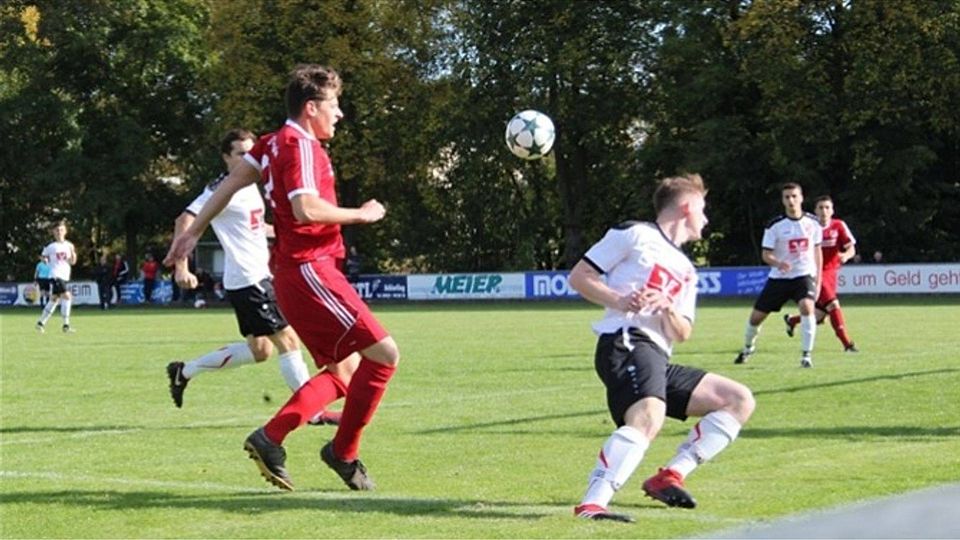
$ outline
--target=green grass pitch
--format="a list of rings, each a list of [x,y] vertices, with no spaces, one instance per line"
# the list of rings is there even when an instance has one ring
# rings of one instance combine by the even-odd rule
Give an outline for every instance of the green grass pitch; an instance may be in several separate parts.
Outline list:
[[[268,418],[288,397],[274,358],[261,365],[199,376],[187,388],[184,409],[177,410],[169,399],[164,367],[171,359],[186,359],[238,339],[231,310],[73,310],[74,335],[61,335],[57,313],[43,336],[32,329],[39,309],[0,311],[2,395],[0,399],[0,537],[5,538],[319,538],[441,537],[446,538],[624,538],[704,535],[757,521],[960,480],[960,297],[873,299],[844,298],[848,325],[862,353],[846,356],[828,325],[819,327],[813,370],[799,369],[799,338],[787,338],[776,313],[764,325],[757,352],[745,366],[734,366],[750,301],[702,301],[692,340],[676,348],[674,362],[699,366],[744,382],[756,393],[758,410],[735,444],[688,477],[687,485],[701,505],[695,510],[671,509],[644,497],[639,484],[670,458],[692,424],[669,420],[634,476],[614,500],[611,508],[635,516],[636,525],[576,520],[571,516],[600,446],[613,429],[592,364],[594,341],[589,325],[601,311],[584,303],[449,305],[432,304],[374,305],[374,310],[399,343],[403,358],[398,372],[365,438],[360,452],[379,488],[371,493],[350,492],[319,459],[318,448],[333,435],[330,427],[303,427],[287,438],[288,466],[298,491],[284,494],[263,481],[241,448],[245,436]]]

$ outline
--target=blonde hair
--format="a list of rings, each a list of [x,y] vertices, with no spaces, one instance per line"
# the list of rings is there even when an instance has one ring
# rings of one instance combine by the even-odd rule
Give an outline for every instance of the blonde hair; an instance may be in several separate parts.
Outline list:
[[[656,189],[653,196],[654,211],[658,214],[663,210],[674,204],[684,195],[690,193],[695,193],[705,196],[707,191],[701,176],[696,173],[687,173],[676,176],[663,178]]]

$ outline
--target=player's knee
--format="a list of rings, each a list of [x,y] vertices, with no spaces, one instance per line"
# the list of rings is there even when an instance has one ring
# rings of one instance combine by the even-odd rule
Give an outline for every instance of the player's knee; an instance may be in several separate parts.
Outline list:
[[[400,352],[394,340],[389,336],[374,345],[362,351],[363,356],[379,363],[395,366],[400,362]]]
[[[728,394],[727,401],[727,406],[742,423],[746,422],[752,414],[756,406],[756,402],[751,390],[747,387],[741,384],[736,384]]]
[[[255,361],[259,363],[268,359],[272,353],[272,345],[269,340],[262,338],[256,338],[249,345]]]

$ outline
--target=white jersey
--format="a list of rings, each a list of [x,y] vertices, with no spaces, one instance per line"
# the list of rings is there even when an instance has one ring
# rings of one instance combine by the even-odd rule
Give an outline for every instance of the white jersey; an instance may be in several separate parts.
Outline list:
[[[42,251],[42,255],[48,258],[51,270],[50,273],[51,278],[69,281],[71,276],[71,259],[75,251],[74,245],[69,241],[65,240],[61,242],[54,241],[47,245]]]
[[[236,192],[222,212],[213,218],[211,224],[225,252],[223,287],[228,290],[236,290],[253,285],[270,276],[269,263],[269,252],[267,244],[264,216],[265,207],[257,186],[253,183]],[[224,174],[205,188],[203,192],[186,208],[186,212],[196,216],[205,203],[212,195],[221,181],[227,176]]]
[[[815,247],[821,245],[823,236],[823,230],[815,216],[805,212],[800,218],[791,218],[785,215],[780,215],[769,222],[765,228],[761,244],[763,249],[772,250],[774,255],[778,260],[787,262],[791,265],[789,271],[783,272],[775,267],[771,268],[768,278],[774,279],[790,279],[805,276],[816,277],[818,271],[814,254]]]
[[[627,222],[609,230],[603,238],[588,250],[583,259],[605,276],[607,286],[621,294],[647,289],[663,291],[672,301],[676,311],[692,322],[694,318],[697,292],[697,282],[696,269],[684,253],[666,237],[655,223],[641,222]],[[668,354],[672,351],[672,342],[662,331],[662,314],[645,311],[627,312],[606,308],[603,319],[593,324],[594,331],[599,334],[618,332],[625,327],[634,327],[639,329]]]

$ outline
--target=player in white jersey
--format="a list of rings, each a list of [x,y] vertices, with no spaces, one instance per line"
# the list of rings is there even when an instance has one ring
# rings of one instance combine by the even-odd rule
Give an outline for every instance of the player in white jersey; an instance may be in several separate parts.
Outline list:
[[[280,369],[284,379],[291,390],[296,390],[311,378],[303,360],[298,337],[278,309],[270,271],[267,238],[268,225],[264,219],[264,203],[256,185],[250,185],[234,194],[226,207],[211,221],[214,231],[225,251],[223,286],[236,314],[241,334],[247,341],[232,343],[187,362],[171,362],[167,367],[171,396],[176,406],[181,407],[185,388],[190,380],[202,373],[265,361],[271,355],[274,344],[278,348]],[[175,225],[175,237],[186,229],[220,183],[254,144],[254,135],[247,130],[230,130],[221,142],[221,156],[229,170],[205,188],[177,219]],[[197,287],[197,277],[190,272],[184,257],[175,263],[175,279],[180,286],[189,289]],[[311,421],[317,423],[338,423],[338,413],[322,412]]]
[[[822,229],[816,217],[802,211],[803,196],[801,187],[795,183],[787,183],[782,186],[782,203],[786,213],[771,220],[765,228],[761,245],[763,261],[771,267],[768,279],[755,303],[746,326],[744,346],[734,361],[741,365],[756,351],[756,342],[762,323],[771,312],[778,312],[789,299],[798,303],[801,319],[801,366],[808,368],[813,366],[811,355],[816,334],[815,302],[820,290],[822,275]]]
[[[36,324],[36,330],[42,334],[45,330],[45,324],[59,304],[62,320],[62,330],[65,334],[74,332],[70,325],[70,316],[72,301],[72,295],[67,286],[71,276],[71,268],[77,261],[76,249],[72,243],[66,239],[67,228],[64,221],[58,221],[51,229],[54,240],[43,249],[41,256],[49,259],[51,280],[51,298],[44,308],[40,318]]]
[[[603,319],[592,326],[599,336],[595,356],[595,368],[606,389],[608,407],[617,428],[602,446],[582,501],[573,511],[577,518],[633,522],[630,516],[611,512],[606,508],[613,496],[631,477],[668,416],[682,420],[690,416],[702,417],[668,463],[641,485],[648,496],[671,506],[694,508],[697,503],[684,487],[684,480],[696,467],[715,456],[735,439],[756,407],[751,391],[736,381],[698,369],[669,363],[673,344],[687,340],[691,335],[697,291],[696,269],[679,247],[686,242],[699,240],[707,220],[704,211],[706,189],[698,174],[662,179],[654,195],[656,223],[628,222],[609,230],[601,241],[592,246],[570,272],[569,283],[586,299],[607,308]]]

